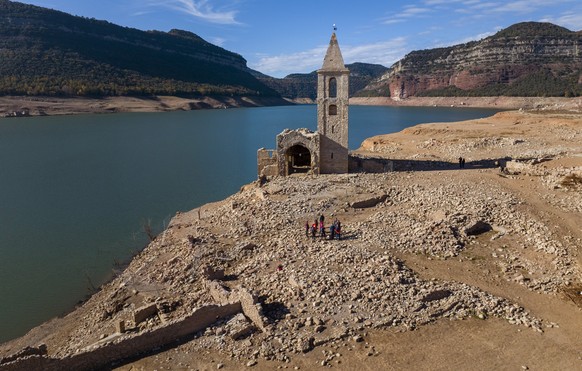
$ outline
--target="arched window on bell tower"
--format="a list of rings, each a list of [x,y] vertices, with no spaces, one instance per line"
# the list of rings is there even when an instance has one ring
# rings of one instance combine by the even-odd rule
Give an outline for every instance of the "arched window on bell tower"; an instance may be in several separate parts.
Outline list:
[[[332,98],[336,98],[337,96],[337,82],[336,78],[333,77],[329,79],[329,97]]]
[[[329,114],[330,116],[334,116],[337,115],[337,105],[330,105],[329,108]]]

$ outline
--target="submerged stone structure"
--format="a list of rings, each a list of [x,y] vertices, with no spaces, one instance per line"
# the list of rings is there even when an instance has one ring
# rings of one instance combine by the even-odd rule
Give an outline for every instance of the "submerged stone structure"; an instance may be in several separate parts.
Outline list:
[[[276,137],[277,150],[258,149],[258,176],[286,176],[299,173],[314,174],[335,174],[348,172],[348,126],[349,88],[349,71],[345,66],[335,32],[333,32],[321,69],[317,71],[318,75],[317,116],[317,133],[304,128],[294,130],[286,129]]]

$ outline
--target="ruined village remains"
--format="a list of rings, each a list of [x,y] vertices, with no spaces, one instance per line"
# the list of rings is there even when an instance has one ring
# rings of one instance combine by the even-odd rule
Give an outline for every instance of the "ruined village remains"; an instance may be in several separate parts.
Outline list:
[[[318,76],[317,99],[317,133],[304,128],[294,130],[286,129],[276,137],[277,150],[268,150],[263,148],[258,150],[258,176],[286,176],[298,173],[319,174],[340,174],[348,172],[348,145],[349,71],[345,66],[335,32],[333,33],[321,69],[317,71]]]

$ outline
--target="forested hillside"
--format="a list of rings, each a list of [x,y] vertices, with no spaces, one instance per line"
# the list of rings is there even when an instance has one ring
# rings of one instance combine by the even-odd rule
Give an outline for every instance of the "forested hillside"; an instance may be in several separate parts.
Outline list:
[[[120,95],[261,95],[272,96],[278,94],[260,82],[247,71],[245,58],[211,44],[191,32],[175,30],[169,32],[145,31],[118,26],[107,22],[73,16],[56,11],[5,0],[0,0],[0,95],[48,95],[71,96]]]
[[[281,96],[291,98],[305,98],[316,99],[317,95],[317,70],[307,74],[292,74],[280,79],[273,78],[262,75],[259,79],[278,92]],[[350,96],[354,96],[361,90],[367,86],[370,82],[384,74],[389,69],[381,65],[362,63],[353,63],[345,66],[350,70],[350,81],[349,92]]]

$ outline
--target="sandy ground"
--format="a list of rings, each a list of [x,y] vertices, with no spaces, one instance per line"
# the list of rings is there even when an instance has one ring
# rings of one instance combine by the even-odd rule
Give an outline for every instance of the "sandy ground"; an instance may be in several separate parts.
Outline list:
[[[450,202],[462,205],[462,189],[474,191],[476,199],[483,192],[483,202],[491,201],[490,190],[516,200],[514,211],[542,229],[551,241],[541,240],[564,247],[567,266],[555,268],[551,263],[557,256],[531,248],[521,248],[533,238],[534,228],[496,239],[489,233],[480,236],[455,256],[446,258],[399,249],[398,244],[383,247],[390,254],[400,259],[422,280],[463,283],[522,306],[533,316],[542,320],[544,327],[541,333],[525,326],[512,324],[502,318],[490,317],[484,320],[473,317],[464,319],[442,318],[410,331],[397,326],[383,329],[363,328],[363,342],[337,341],[322,345],[304,354],[293,355],[289,362],[260,359],[252,368],[256,370],[321,368],[379,370],[582,370],[582,211],[582,178],[576,178],[572,188],[563,186],[563,175],[582,171],[582,114],[565,111],[504,111],[490,118],[457,123],[417,125],[398,133],[367,139],[357,152],[363,155],[400,160],[414,160],[419,169],[380,175],[366,175],[362,186],[328,176],[310,179],[310,186],[319,185],[322,194],[313,196],[313,202],[334,211],[346,226],[369,223],[388,209],[395,214],[411,212],[409,203],[385,205],[359,210],[339,206],[356,199],[371,189],[409,189],[437,204],[443,201],[430,193],[461,190]],[[28,345],[47,344],[51,355],[75,348],[70,344],[86,344],[96,341],[101,329],[110,326],[94,321],[104,297],[120,284],[115,281],[92,300],[65,318],[52,321],[32,331],[25,337],[0,345],[0,358]],[[247,368],[247,361],[207,345],[199,338],[170,349],[151,354],[127,364],[117,366],[121,370],[184,369],[216,370]],[[136,267],[148,267],[150,278],[165,272],[156,270],[176,251],[161,253],[152,248],[144,253],[148,264],[135,260]],[[531,165],[531,172],[508,174],[485,164],[498,159],[519,159]],[[243,192],[233,200],[203,207],[209,215],[221,215],[223,208],[231,203],[255,202]],[[550,284],[546,290],[515,279],[514,274],[518,273]],[[174,223],[199,225],[194,212],[177,216]],[[348,242],[354,247],[376,249],[375,240],[363,238]],[[267,235],[253,236],[264,243],[288,236],[271,230]],[[507,273],[503,267],[517,258],[522,266],[518,272]],[[291,196],[280,189],[269,198],[271,203]],[[252,349],[261,347],[261,337],[253,335],[247,341]],[[467,169],[459,170],[456,164],[459,156],[467,158]],[[288,216],[298,225],[311,213]],[[218,217],[207,220],[206,224],[219,228],[222,222]],[[178,286],[167,286],[165,293],[177,295]],[[188,231],[182,230],[175,237],[178,242]],[[283,179],[270,186],[282,188]],[[385,233],[398,233],[388,225]]]

